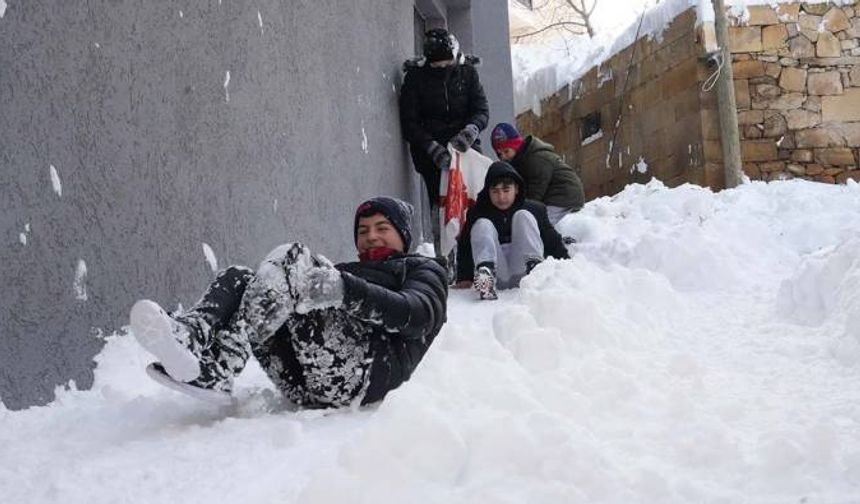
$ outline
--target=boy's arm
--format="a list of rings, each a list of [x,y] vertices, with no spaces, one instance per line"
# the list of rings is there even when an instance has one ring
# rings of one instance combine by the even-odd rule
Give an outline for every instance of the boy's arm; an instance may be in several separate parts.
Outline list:
[[[355,317],[383,327],[388,331],[400,334],[403,338],[414,339],[422,338],[439,329],[446,319],[447,283],[445,269],[433,259],[426,259],[417,265],[406,268],[404,285],[400,291],[394,291],[372,283],[352,274],[343,272],[342,276],[344,284],[344,307],[349,314]]]
[[[489,121],[489,108],[488,101],[479,78],[477,70],[473,67],[469,66],[473,74],[472,84],[469,90],[469,98],[470,116],[467,122],[476,126],[480,132],[486,128]]]
[[[554,166],[551,161],[540,155],[533,155],[529,158],[524,160],[524,169],[522,175],[526,183],[526,198],[543,202],[547,192],[552,177]]]
[[[424,129],[420,116],[420,98],[416,90],[417,83],[415,81],[417,77],[412,72],[407,72],[401,91],[399,106],[401,124],[404,138],[415,148],[426,151],[433,139],[431,135]]]

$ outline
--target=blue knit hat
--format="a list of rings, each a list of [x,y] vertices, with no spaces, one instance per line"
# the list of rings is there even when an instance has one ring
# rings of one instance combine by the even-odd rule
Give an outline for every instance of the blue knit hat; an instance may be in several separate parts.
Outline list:
[[[493,149],[498,151],[503,148],[512,148],[516,151],[523,142],[522,138],[516,127],[508,123],[503,122],[496,125],[491,134],[491,141]]]
[[[360,204],[357,209],[355,214],[354,229],[354,240],[357,244],[358,223],[360,218],[380,214],[384,216],[395,228],[403,241],[404,247],[404,253],[409,251],[411,244],[411,223],[414,210],[411,204],[396,198],[384,196],[378,196],[370,199]]]

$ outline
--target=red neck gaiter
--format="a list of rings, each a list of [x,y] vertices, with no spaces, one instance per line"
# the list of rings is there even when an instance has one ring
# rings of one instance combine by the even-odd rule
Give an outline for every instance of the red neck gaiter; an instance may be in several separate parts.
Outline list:
[[[359,254],[359,260],[363,262],[366,261],[379,261],[384,260],[395,254],[400,252],[392,248],[382,247],[376,247],[367,250]]]

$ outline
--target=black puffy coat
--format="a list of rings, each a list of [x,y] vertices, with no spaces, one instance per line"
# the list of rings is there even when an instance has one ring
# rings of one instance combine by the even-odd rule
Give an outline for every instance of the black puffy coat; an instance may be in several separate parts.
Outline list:
[[[457,254],[457,280],[473,280],[475,266],[472,255],[471,238],[471,227],[479,217],[489,219],[497,230],[500,243],[510,243],[512,218],[516,211],[523,209],[533,214],[537,222],[544,249],[544,257],[554,257],[558,259],[567,259],[569,255],[560,235],[549,220],[545,205],[537,201],[525,199],[525,195],[523,179],[511,165],[505,162],[495,162],[490,167],[485,178],[484,187],[478,195],[475,206],[468,210],[466,225],[458,239]],[[495,207],[490,200],[489,189],[503,178],[511,178],[518,184],[518,193],[514,204],[506,210],[501,210]]]
[[[364,404],[380,401],[390,391],[398,387],[409,378],[446,321],[447,289],[447,276],[445,268],[435,259],[416,255],[397,254],[386,260],[343,263],[337,265],[344,282],[344,308],[354,317],[370,322],[374,332],[370,335],[373,363],[371,367],[369,387],[363,400]]]
[[[403,135],[409,145],[416,170],[422,174],[439,172],[426,151],[433,140],[445,147],[451,138],[459,132],[468,124],[473,124],[481,131],[485,129],[489,120],[489,106],[475,66],[479,58],[461,56],[456,63],[443,68],[432,68],[421,59],[407,61],[404,65],[405,78],[401,90],[399,108]],[[480,140],[473,145],[480,151]]]

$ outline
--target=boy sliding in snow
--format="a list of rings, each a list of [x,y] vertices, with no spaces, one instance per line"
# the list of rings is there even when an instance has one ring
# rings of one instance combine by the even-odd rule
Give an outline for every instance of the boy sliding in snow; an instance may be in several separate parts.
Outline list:
[[[517,287],[521,279],[546,257],[570,258],[561,237],[549,221],[546,208],[542,203],[526,199],[523,190],[523,180],[511,165],[505,162],[495,162],[490,166],[485,179],[484,187],[478,196],[476,205],[469,210],[466,226],[458,241],[458,286],[467,287],[471,284],[480,295],[480,299],[497,299],[496,287],[503,288]]]
[[[137,301],[130,313],[132,332],[140,344],[160,360],[146,369],[156,381],[189,394],[218,403],[230,404],[233,377],[240,373],[251,355],[255,356],[271,380],[292,403],[305,408],[339,407],[376,402],[409,378],[446,320],[447,281],[445,268],[433,259],[407,253],[411,240],[411,205],[393,198],[377,197],[360,204],[355,215],[354,238],[360,261],[334,264],[299,243],[282,245],[270,253],[255,272],[246,267],[232,266],[220,272],[198,303],[187,311],[169,315],[151,300]]]

